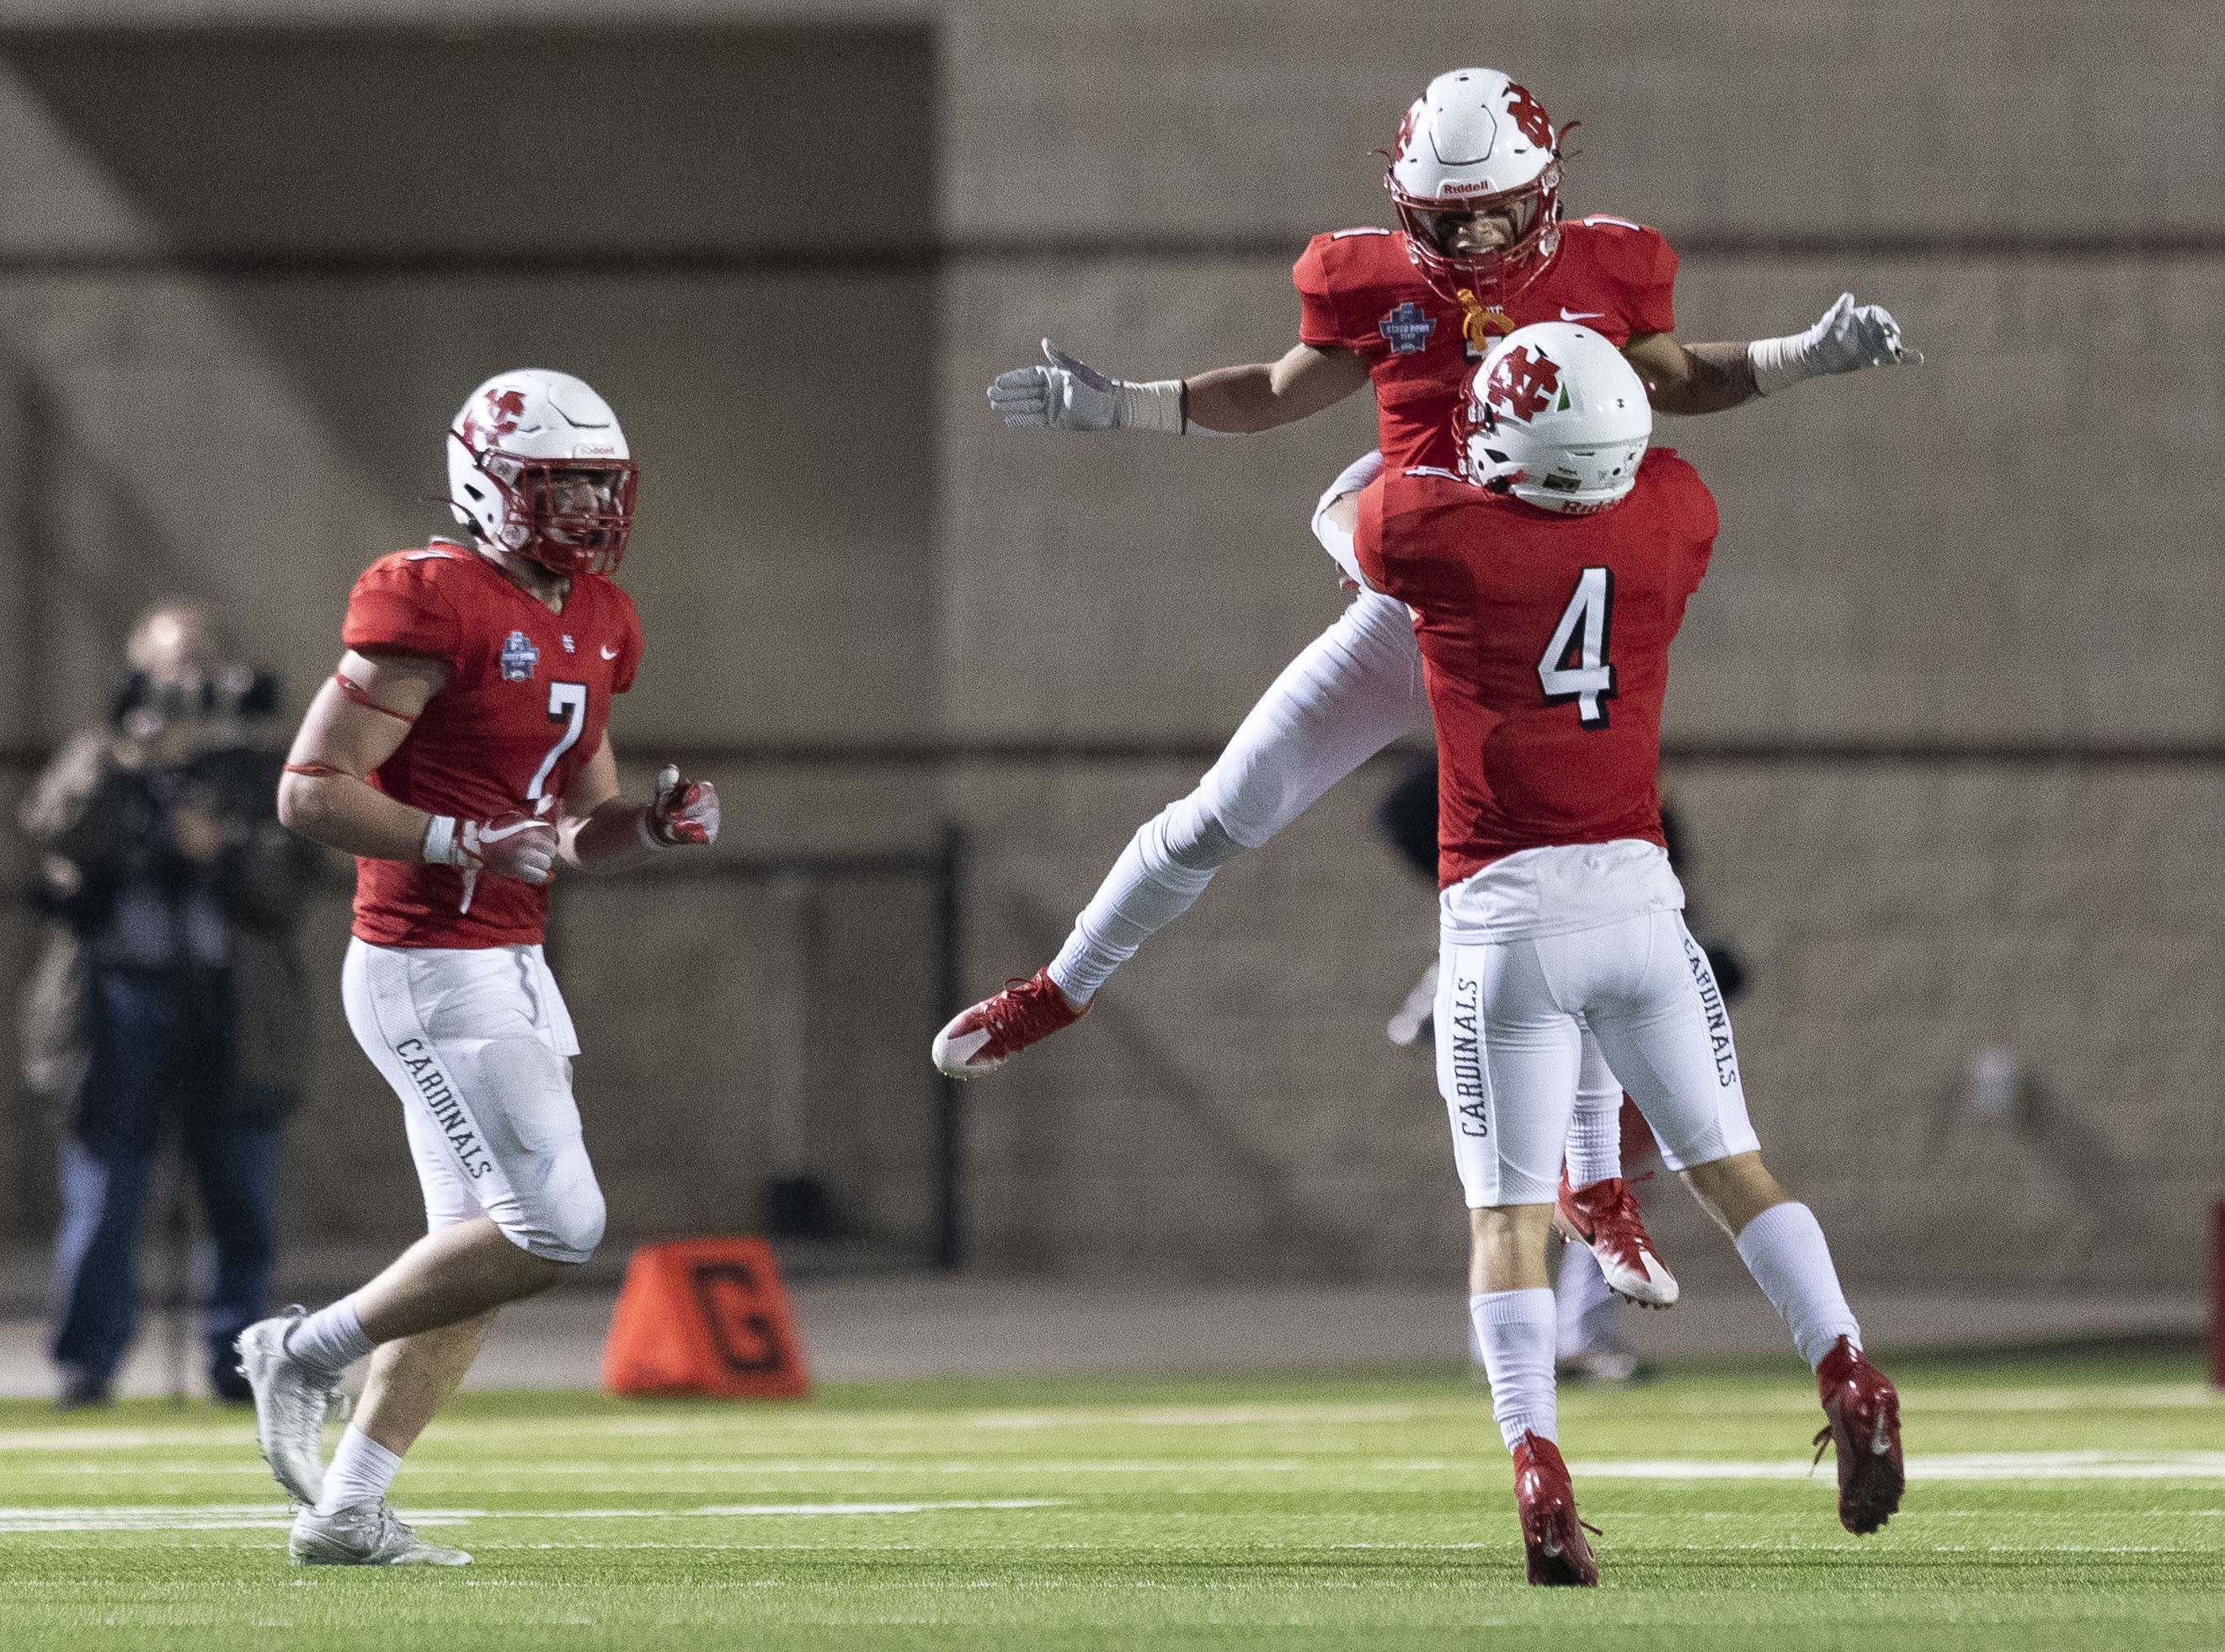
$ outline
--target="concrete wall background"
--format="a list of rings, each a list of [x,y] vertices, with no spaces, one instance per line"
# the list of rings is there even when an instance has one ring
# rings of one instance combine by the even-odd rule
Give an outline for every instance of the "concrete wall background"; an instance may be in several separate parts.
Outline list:
[[[1492,13],[1426,3],[1364,17],[1328,3],[603,3],[523,7],[519,18],[587,28],[622,16],[643,54],[660,26],[760,32],[759,65],[828,21],[929,40],[939,101],[929,186],[865,199],[951,255],[902,291],[677,283],[491,291],[460,307],[439,284],[390,284],[377,301],[265,287],[248,306],[206,285],[0,281],[0,345],[67,408],[83,513],[124,510],[220,593],[252,592],[296,673],[319,669],[345,575],[400,529],[405,432],[448,417],[466,343],[512,350],[523,299],[598,362],[630,424],[675,461],[628,572],[657,652],[621,737],[1219,737],[1337,604],[1303,522],[1315,491],[1372,438],[1366,399],[1250,441],[1031,438],[988,419],[980,386],[1048,335],[1112,370],[1148,377],[1275,355],[1296,336],[1286,266],[1314,230],[1385,219],[1373,158],[1418,85],[1458,59],[1507,67],[1581,130],[1570,203],[1645,218],[1684,247],[1679,332],[1734,339],[1801,326],[1844,285],[1896,309],[1928,365],[1832,383],[1664,434],[1701,465],[1725,507],[1717,563],[1679,645],[1673,736],[2124,740],[2225,738],[2225,676],[2212,649],[2225,600],[2206,488],[2225,434],[2216,372],[2225,299],[2225,41],[2203,4],[1538,4]],[[1778,1168],[1812,1198],[1856,1281],[2186,1288],[2196,1280],[2196,1205],[2225,1178],[2211,1034],[2218,1000],[2208,841],[2221,781],[2211,770],[1793,766],[1767,771],[1704,764],[1677,775],[1713,906],[1757,967],[1738,1025],[1758,1120]],[[1378,767],[1239,866],[1070,1033],[970,1094],[973,1246],[984,1264],[1068,1272],[1455,1278],[1461,1225],[1426,1063],[1389,1049],[1379,1027],[1431,951],[1430,907],[1369,832]],[[1038,965],[1133,826],[1190,781],[1169,763],[818,777],[765,770],[738,785],[738,842],[920,841],[948,811],[975,844],[972,985]],[[16,52],[0,233],[25,246],[160,246],[181,224],[147,213],[121,161],[71,138],[73,71],[48,36],[44,71]],[[139,482],[143,428],[191,396],[225,440],[158,442],[180,479],[204,456],[309,431],[315,478],[282,503],[289,537],[332,546],[315,560],[240,556],[236,493]],[[54,0],[0,13],[51,28],[348,24],[369,38],[438,16],[414,0],[308,5]],[[782,225],[783,244],[824,245],[825,205],[754,162],[727,173],[742,203],[702,223]],[[78,620],[57,660],[17,676],[17,718],[69,722],[92,691],[98,625]],[[2030,1074],[2024,1125],[1972,1119],[1960,1099],[1968,1054],[2000,1043]],[[366,360],[390,370],[365,445],[333,440],[335,376]],[[1653,1201],[1681,1271],[1705,1277],[1729,1257],[1671,1198]],[[624,1155],[654,1160],[648,1098],[628,1094]],[[626,234],[653,248],[696,225],[643,209]],[[682,380],[731,427],[669,412]],[[882,400],[892,362],[919,376],[901,410]],[[98,33],[73,36],[79,66],[114,48]],[[305,1223],[320,1161],[298,1168]],[[826,301],[844,326],[794,322]]]
[[[0,358],[10,362],[8,485],[17,503],[0,524],[17,738],[32,744],[99,716],[115,686],[119,640],[143,602],[181,587],[222,599],[301,704],[337,656],[343,600],[356,572],[387,550],[449,531],[442,434],[471,387],[508,365],[562,365],[605,391],[650,468],[624,580],[641,608],[655,665],[619,708],[613,739],[644,765],[672,743],[886,738],[935,728],[932,370],[938,305],[929,268],[826,272],[719,264],[733,250],[810,259],[845,226],[799,184],[820,142],[811,113],[838,79],[864,100],[842,136],[878,233],[917,246],[934,234],[935,95],[928,33],[688,28],[631,35],[608,22],[523,39],[415,31],[0,32],[0,129],[14,137],[0,233]],[[623,1233],[753,1226],[771,1142],[767,1112],[765,985],[799,968],[773,905],[713,896],[687,914],[664,903],[609,937],[621,962],[599,979],[581,963],[581,1021],[604,1065],[584,1067]],[[334,902],[310,925],[309,1106],[292,1134],[288,1225],[298,1237],[393,1240],[420,1221],[394,1105],[348,1037],[333,992],[346,919]],[[932,840],[937,813],[916,785],[884,773],[729,788],[739,852]],[[37,1231],[51,1203],[44,1118],[16,1116],[7,1144],[16,1224]],[[690,919],[726,927],[756,962],[736,977],[664,933]],[[724,1033],[659,1104],[654,1048],[697,1040]],[[642,960],[653,953],[695,981],[677,1005]],[[658,1143],[693,1144],[691,1177],[657,1168]]]
[[[1723,500],[1721,548],[1678,648],[1672,737],[2215,740],[2225,727],[2214,635],[2225,597],[2206,488],[2225,430],[2215,373],[2225,279],[2219,33],[2197,5],[1753,6],[1717,3],[1349,11],[1325,6],[960,7],[949,14],[949,228],[999,244],[953,272],[943,391],[945,698],[954,730],[1179,734],[1225,731],[1334,605],[1303,523],[1315,491],[1369,440],[1360,405],[1246,442],[1026,440],[982,416],[979,385],[1046,333],[1112,370],[1150,377],[1276,354],[1296,337],[1286,263],[1313,230],[1386,219],[1370,156],[1428,74],[1471,56],[1509,69],[1580,130],[1571,203],[1643,218],[1688,248],[1678,289],[1683,336],[1740,338],[1801,326],[1845,285],[1896,309],[1929,364],[1804,387],[1775,403],[1668,427]],[[2190,1288],[2199,1282],[2198,1212],[2225,1175],[2209,1043],[2217,1016],[2207,772],[1794,768],[1677,775],[1716,917],[1747,949],[1758,984],[1736,1016],[1754,1113],[1775,1166],[1812,1199],[1856,1281]],[[1064,1266],[1455,1275],[1462,1232],[1428,1071],[1381,1042],[1380,1024],[1429,953],[1429,907],[1369,833],[1376,770],[1228,873],[1052,1054],[978,1086],[988,1240],[1011,1261],[1049,1251]],[[1037,965],[1135,822],[1189,783],[1174,769],[1119,775],[969,776],[953,791],[985,845],[979,984]],[[1972,1051],[2008,1047],[2028,1077],[2022,1125],[1971,1117],[1962,1096]],[[1673,1193],[1650,1203],[1680,1270],[1719,1278],[1736,1263]],[[1134,257],[1007,256],[1061,236],[1138,244]],[[1222,256],[1172,256],[1168,242],[1220,244]]]

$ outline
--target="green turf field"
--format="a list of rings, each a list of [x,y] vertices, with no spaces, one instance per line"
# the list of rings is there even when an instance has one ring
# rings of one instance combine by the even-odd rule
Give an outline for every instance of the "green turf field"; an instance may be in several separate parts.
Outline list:
[[[794,1405],[622,1404],[585,1395],[480,1396],[436,1425],[397,1483],[397,1505],[478,1557],[460,1571],[301,1572],[284,1561],[283,1511],[238,1414],[136,1403],[92,1419],[0,1405],[0,1645],[16,1648],[684,1649],[1416,1648],[1905,1649],[2225,1649],[2225,1402],[2206,1395],[2190,1358],[2095,1358],[1900,1364],[1912,1480],[1904,1511],[1880,1537],[1854,1541],[1835,1524],[1829,1468],[1806,1478],[1807,1440],[1821,1418],[1797,1364],[1684,1369],[1637,1391],[1564,1395],[1562,1434],[1603,1570],[1597,1592],[1525,1588],[1506,1466],[1482,1397],[1456,1372],[1200,1381],[957,1383],[839,1389]]]

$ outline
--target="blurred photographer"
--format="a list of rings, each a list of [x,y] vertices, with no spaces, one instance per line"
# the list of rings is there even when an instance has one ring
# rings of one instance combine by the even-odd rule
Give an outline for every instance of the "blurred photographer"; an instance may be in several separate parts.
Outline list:
[[[257,741],[276,704],[274,680],[246,665],[205,604],[173,598],[148,609],[126,645],[130,674],[109,724],[73,736],[40,776],[22,811],[22,825],[40,859],[39,894],[48,931],[24,1005],[25,1077],[30,1091],[56,1104],[64,1120],[53,1354],[61,1371],[60,1406],[104,1403],[136,1330],[136,1254],[155,1160],[174,1130],[197,1183],[217,1262],[206,1325],[212,1389],[225,1400],[250,1397],[230,1350],[239,1330],[263,1315],[274,1248],[274,1198],[281,1122],[295,1104],[302,1053],[302,980],[292,934],[316,869],[315,851],[278,826],[275,800],[282,756]]]

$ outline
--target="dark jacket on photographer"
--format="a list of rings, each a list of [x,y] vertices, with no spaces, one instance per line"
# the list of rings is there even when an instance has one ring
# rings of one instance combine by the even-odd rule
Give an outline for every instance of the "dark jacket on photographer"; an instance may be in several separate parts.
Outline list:
[[[37,886],[45,934],[24,1009],[22,1046],[27,1087],[57,1107],[79,1134],[98,1123],[83,1117],[84,1086],[90,1057],[84,993],[88,966],[155,975],[228,977],[238,1055],[227,1123],[274,1126],[299,1100],[305,977],[293,937],[296,921],[318,871],[316,851],[278,825],[274,802],[282,757],[247,744],[235,719],[212,726],[185,749],[127,763],[133,744],[113,726],[86,731],[71,739],[40,775],[21,812],[22,826],[41,856]]]

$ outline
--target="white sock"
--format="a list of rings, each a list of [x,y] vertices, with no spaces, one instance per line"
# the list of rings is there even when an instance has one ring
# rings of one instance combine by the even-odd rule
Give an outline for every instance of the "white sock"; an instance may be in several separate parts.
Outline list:
[[[1529,1431],[1548,1440],[1557,1440],[1554,1364],[1556,1313],[1553,1291],[1542,1288],[1475,1294],[1470,1297],[1470,1315],[1490,1381],[1493,1415],[1510,1453]]]
[[[1621,1174],[1620,1115],[1622,1093],[1618,1086],[1602,1107],[1596,1098],[1580,1091],[1571,1120],[1565,1149],[1568,1176],[1571,1187],[1581,1188]]]
[[[1842,1334],[1861,1347],[1860,1328],[1845,1300],[1822,1231],[1807,1206],[1788,1201],[1769,1208],[1752,1220],[1736,1239],[1737,1249],[1753,1276],[1787,1325],[1802,1357],[1814,1368]]]
[[[1086,1003],[1116,969],[1133,957],[1152,934],[1188,910],[1207,887],[1215,872],[1239,848],[1192,794],[1170,806],[1137,831],[1076,921],[1066,942],[1047,969],[1051,980],[1076,1003]]]
[[[1573,1244],[1564,1247],[1561,1269],[1554,1289],[1556,1314],[1556,1358],[1571,1358],[1590,1351],[1613,1351],[1616,1344],[1612,1331],[1615,1296],[1607,1283],[1595,1256],[1585,1246]]]
[[[352,1294],[330,1304],[297,1322],[288,1332],[283,1345],[288,1356],[314,1372],[325,1377],[337,1377],[350,1364],[371,1353],[377,1345],[364,1332]]]
[[[402,1457],[371,1439],[352,1422],[345,1429],[326,1472],[317,1512],[325,1516],[357,1503],[384,1498],[402,1463]]]

